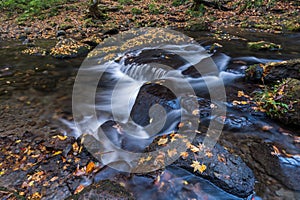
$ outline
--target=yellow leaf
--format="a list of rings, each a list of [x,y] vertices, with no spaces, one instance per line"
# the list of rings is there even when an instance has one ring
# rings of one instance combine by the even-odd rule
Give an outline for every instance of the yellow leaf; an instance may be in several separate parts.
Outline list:
[[[246,105],[247,103],[247,101],[242,101],[240,102],[242,105]]]
[[[95,166],[94,162],[90,161],[92,162],[89,162],[86,168],[86,173],[90,173],[94,170]]]
[[[58,155],[62,153],[62,151],[58,151],[54,153],[53,152],[53,156],[54,156]]]
[[[168,138],[160,138],[158,142],[158,145],[163,145],[167,143],[168,142]]]
[[[242,91],[238,91],[238,97],[240,97],[244,96],[244,92]]]
[[[198,172],[203,173],[206,169],[207,168],[206,165],[202,164],[201,164],[197,161],[193,161],[193,164],[190,166],[194,168],[194,172],[196,171],[200,171]]]
[[[67,139],[67,136],[63,136],[59,135],[56,137],[60,138],[58,139],[63,141]]]

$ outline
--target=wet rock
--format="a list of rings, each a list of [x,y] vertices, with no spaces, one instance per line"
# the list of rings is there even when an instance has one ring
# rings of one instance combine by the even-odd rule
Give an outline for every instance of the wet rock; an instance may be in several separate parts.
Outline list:
[[[81,40],[80,42],[87,44],[90,46],[95,47],[102,42],[102,39],[103,37],[95,35],[93,35],[91,36]]]
[[[114,28],[106,30],[102,33],[105,35],[115,35],[119,33],[119,30],[117,28]]]
[[[239,156],[230,154],[226,149],[218,144],[216,144],[214,148],[210,150],[205,152],[201,157],[197,156],[197,153],[193,153],[188,150],[189,154],[186,158],[180,158],[171,165],[174,166],[179,167],[189,171],[195,175],[202,177],[208,180],[217,186],[229,193],[241,197],[247,197],[253,193],[255,180],[254,175],[252,171]],[[203,164],[207,167],[202,173],[196,171],[196,173],[191,165],[196,158]],[[196,136],[191,144],[197,146],[203,142],[203,136],[197,135]],[[150,150],[154,150],[158,148],[157,143],[154,141],[149,147]],[[202,148],[200,151],[204,151]]]
[[[293,59],[295,60],[290,60],[279,62],[271,62],[264,65],[253,65],[248,68],[245,75],[247,80],[256,81],[261,81],[262,79],[266,82],[273,82],[284,79],[285,78],[291,78],[300,79],[300,70],[299,72],[300,66],[300,59]]]
[[[142,139],[129,134],[127,133],[133,133],[134,129],[132,132],[130,125],[131,126],[130,124],[123,124],[119,122],[112,121],[108,121],[101,125],[101,129],[106,136],[114,145],[120,148],[128,151],[141,152],[146,148],[146,146],[150,144],[152,140],[150,139]],[[100,135],[99,134],[100,142],[102,137],[101,135]]]
[[[89,52],[90,48],[88,45],[77,41],[71,38],[61,38],[63,39],[59,40],[55,46],[56,47],[51,48],[50,53],[50,55],[56,58],[72,58],[85,55]]]
[[[75,141],[75,138],[73,137],[68,137],[64,140],[62,140],[57,137],[53,138],[52,138],[48,140],[44,143],[44,147],[45,146],[50,149],[57,150],[64,150],[68,145],[72,145]]]
[[[68,187],[66,186],[62,186],[64,187],[58,187],[60,188],[53,187],[52,190],[50,186],[49,193],[50,194],[46,194],[45,197],[42,197],[41,200],[59,200],[69,198],[67,197],[71,196],[71,193]],[[54,191],[56,192],[53,192]]]
[[[253,144],[250,148],[253,159],[260,163],[263,168],[267,174],[274,177],[278,180],[284,185],[290,189],[299,191],[300,187],[299,183],[300,181],[300,160],[299,156],[285,156],[281,154],[275,150],[272,144],[263,142],[264,143],[257,143]]]
[[[174,53],[159,49],[151,49],[147,50],[144,50],[140,53],[137,55],[129,55],[127,59],[126,57],[125,63],[126,65],[134,63],[139,64],[157,63],[161,64],[166,65],[172,68],[177,69],[181,66],[188,63],[188,62],[178,55]]]
[[[104,180],[90,186],[85,189],[80,193],[69,198],[67,199],[81,200],[100,199],[123,200],[132,200],[134,199],[131,193],[129,192],[123,187],[119,184],[115,182],[107,180]]]
[[[142,126],[146,126],[150,123],[150,119],[149,112],[151,107],[157,104],[161,106],[165,109],[166,113],[170,112],[171,110],[178,109],[179,107],[177,100],[176,102],[176,97],[172,91],[168,88],[164,86],[158,84],[152,83],[148,84],[146,84],[141,87],[130,115],[133,121],[138,124]]]

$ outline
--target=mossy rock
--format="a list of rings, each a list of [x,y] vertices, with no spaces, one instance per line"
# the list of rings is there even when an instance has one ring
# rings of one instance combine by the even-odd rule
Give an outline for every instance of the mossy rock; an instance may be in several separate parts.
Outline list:
[[[205,31],[209,30],[209,23],[204,20],[196,20],[198,21],[193,21],[189,22],[189,23],[185,28],[186,31]]]
[[[91,48],[89,45],[79,42],[71,38],[64,38],[60,40],[59,40],[55,46],[56,47],[51,48],[50,53],[50,55],[56,58],[72,58],[80,56],[87,55],[87,54]]]
[[[245,75],[246,79],[252,81],[262,81],[266,83],[273,83],[279,80],[279,81],[283,79],[288,78],[300,79],[300,59],[292,59],[294,60],[290,60],[278,62],[271,62],[264,64],[256,64],[248,67],[248,68]]]
[[[276,44],[274,43],[263,41],[260,41],[256,42],[248,42],[248,44],[247,44],[249,49],[256,50],[271,50],[269,51],[279,50],[281,49],[281,45]]]
[[[300,81],[296,79],[289,78],[284,80],[277,85],[271,87],[267,87],[264,92],[257,95],[257,102],[261,109],[265,111],[267,115],[273,119],[278,120],[283,123],[288,125],[292,125],[299,126],[300,124]]]

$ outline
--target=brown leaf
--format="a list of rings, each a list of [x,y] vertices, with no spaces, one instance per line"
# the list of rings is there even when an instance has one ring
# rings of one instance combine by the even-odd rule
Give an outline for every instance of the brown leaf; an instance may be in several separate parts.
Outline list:
[[[95,166],[95,163],[91,161],[92,162],[89,162],[86,168],[86,173],[90,173],[94,170]]]
[[[75,194],[77,194],[81,192],[85,187],[84,185],[79,185],[76,189],[74,193]]]

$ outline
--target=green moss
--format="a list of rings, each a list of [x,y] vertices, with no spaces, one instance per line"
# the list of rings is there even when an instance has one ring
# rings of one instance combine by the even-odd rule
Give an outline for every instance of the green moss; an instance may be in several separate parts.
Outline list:
[[[263,41],[260,41],[256,42],[248,42],[248,48],[256,50],[279,50],[281,49],[281,45],[276,44],[274,43]]]
[[[142,10],[138,8],[135,7],[131,9],[132,14],[137,15],[138,15],[142,14]]]

